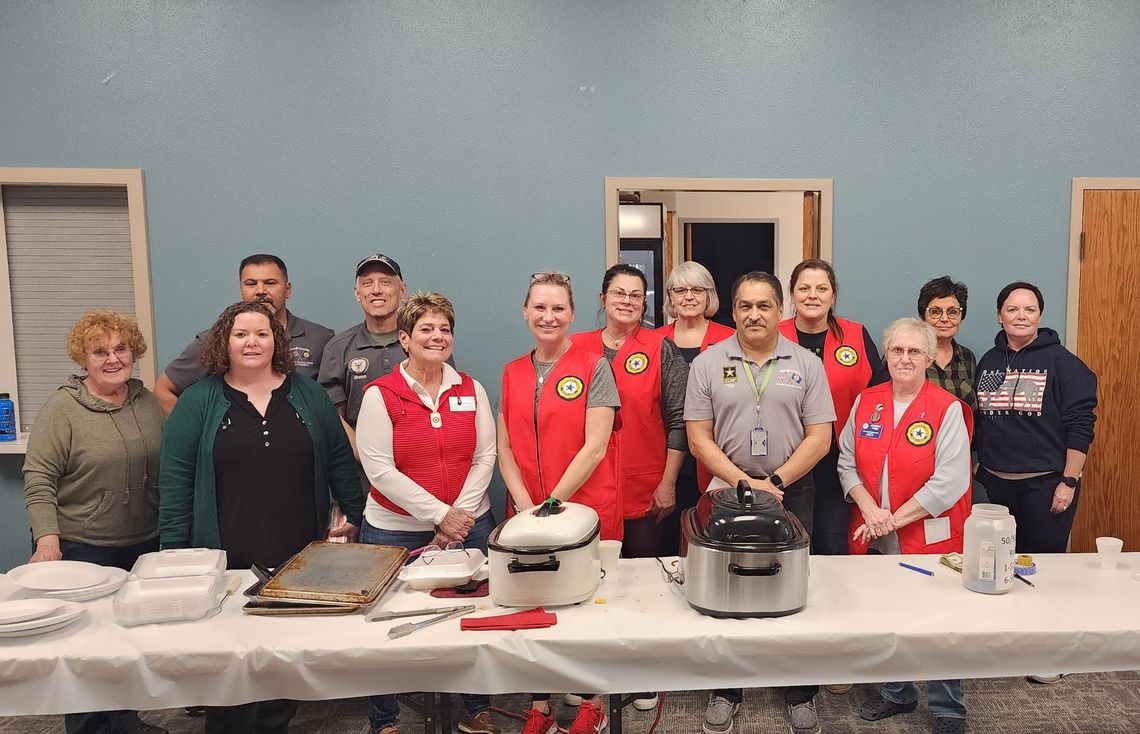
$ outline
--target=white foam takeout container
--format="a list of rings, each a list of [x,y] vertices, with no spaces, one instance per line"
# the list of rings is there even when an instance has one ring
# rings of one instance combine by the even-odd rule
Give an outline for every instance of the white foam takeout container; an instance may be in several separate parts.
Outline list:
[[[151,579],[213,574],[219,576],[225,573],[227,559],[225,550],[198,548],[187,548],[185,549],[170,549],[141,555],[132,567],[131,574],[132,578]]]
[[[473,577],[477,577],[486,560],[486,556],[478,549],[445,550],[428,560],[421,556],[400,570],[398,578],[416,590],[426,590],[459,586],[469,582]]]
[[[114,619],[122,626],[132,626],[141,624],[197,620],[204,617],[219,605],[226,592],[225,575],[208,575],[132,579],[123,585],[111,600]]]

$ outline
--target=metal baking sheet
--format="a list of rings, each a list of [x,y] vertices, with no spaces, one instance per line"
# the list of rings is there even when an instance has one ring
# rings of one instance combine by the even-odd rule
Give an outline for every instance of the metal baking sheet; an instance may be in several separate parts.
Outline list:
[[[364,605],[373,602],[392,581],[408,557],[408,551],[401,547],[365,544],[333,543],[316,540],[278,569],[257,595],[263,598],[306,600]]]

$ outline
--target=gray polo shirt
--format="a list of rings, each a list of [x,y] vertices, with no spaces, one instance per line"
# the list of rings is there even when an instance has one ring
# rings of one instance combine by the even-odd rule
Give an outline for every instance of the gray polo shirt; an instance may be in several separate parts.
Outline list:
[[[686,421],[712,420],[716,443],[731,461],[749,475],[766,477],[785,463],[804,439],[806,425],[835,422],[835,412],[822,361],[810,352],[779,334],[772,357],[759,364],[745,357],[737,338],[731,337],[711,346],[694,360],[690,368],[686,394],[684,417]],[[770,380],[761,400],[761,419],[768,436],[768,455],[763,457],[751,456],[751,431],[757,427],[756,400],[743,369],[751,369],[758,390],[772,359],[775,363]],[[713,486],[725,486],[718,477]]]
[[[287,310],[287,321],[286,330],[297,373],[316,380],[323,351],[327,342],[333,337],[334,331],[323,326],[296,316]],[[208,374],[200,361],[201,351],[208,334],[208,330],[197,334],[192,342],[163,371],[175,386],[180,394],[197,382],[205,378]]]
[[[355,428],[363,397],[363,388],[372,381],[389,373],[407,357],[398,340],[386,346],[377,345],[362,322],[336,335],[326,344],[317,380],[325,389],[333,403],[337,405],[345,404],[345,420],[351,427]]]

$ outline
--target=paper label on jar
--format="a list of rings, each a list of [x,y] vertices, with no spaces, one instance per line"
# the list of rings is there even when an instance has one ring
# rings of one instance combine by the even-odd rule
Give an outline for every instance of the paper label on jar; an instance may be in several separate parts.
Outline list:
[[[994,541],[988,539],[980,541],[979,552],[978,581],[995,581],[996,560],[995,545]]]

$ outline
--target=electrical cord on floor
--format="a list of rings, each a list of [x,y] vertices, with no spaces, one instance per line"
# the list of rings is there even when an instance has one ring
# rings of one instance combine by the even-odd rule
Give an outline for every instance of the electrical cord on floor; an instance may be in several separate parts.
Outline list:
[[[658,693],[659,699],[654,718],[647,730],[645,734],[653,734],[660,722],[667,697],[666,693]],[[491,706],[489,710],[497,714],[516,720],[525,722],[527,718],[526,714],[508,710],[500,707]],[[557,730],[560,734],[568,734],[568,729],[558,725]]]

